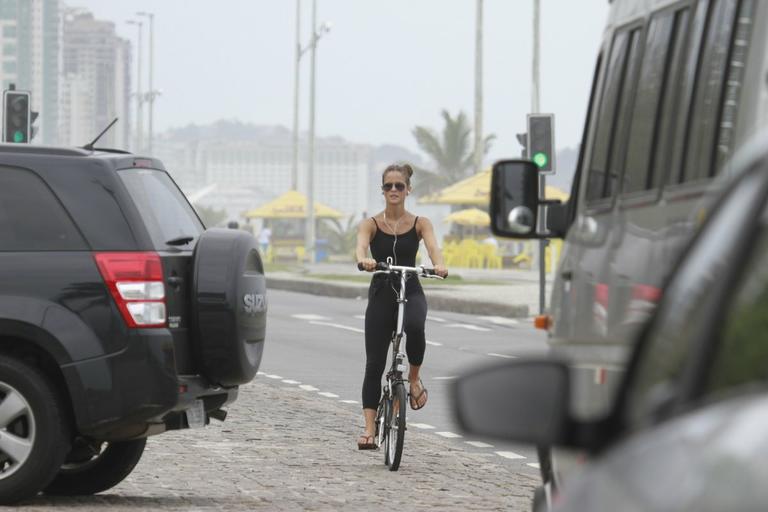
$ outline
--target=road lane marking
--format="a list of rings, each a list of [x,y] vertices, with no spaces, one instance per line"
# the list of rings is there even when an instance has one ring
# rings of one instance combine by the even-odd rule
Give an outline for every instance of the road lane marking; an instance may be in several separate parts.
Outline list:
[[[322,316],[323,315],[309,314],[292,314],[291,317],[302,320],[330,320],[330,317]]]
[[[359,402],[355,400],[340,400],[341,403],[352,404],[358,404]]]
[[[448,324],[447,327],[463,328],[464,329],[476,331],[485,332],[492,331],[492,329],[469,324],[457,323],[452,324]]]
[[[509,355],[494,353],[488,353],[487,356],[498,357],[508,359],[513,359],[517,358],[517,356]]]
[[[289,379],[285,379],[281,381],[284,382],[282,383],[293,385],[301,384],[301,382]]]
[[[493,446],[492,444],[476,441],[466,441],[466,444],[470,445],[477,448],[492,448]]]
[[[310,385],[300,385],[299,388],[306,391],[319,391],[319,389]]]
[[[362,333],[366,332],[362,329],[354,327],[329,322],[317,321],[311,321],[308,323],[315,325],[320,325],[327,326],[350,331],[358,333]]]
[[[494,453],[502,457],[509,459],[525,459],[526,457],[511,451],[496,451]]]
[[[538,463],[528,463],[525,465],[527,465],[534,468],[539,469],[540,469],[540,464]]]
[[[518,325],[519,323],[517,320],[498,316],[481,316],[477,318],[499,325]]]
[[[441,343],[428,340],[426,340],[426,344],[434,346],[442,346],[443,344]]]
[[[434,377],[433,380],[453,380],[458,378],[458,376],[444,376],[440,377]]]
[[[427,320],[435,321],[436,322],[441,323],[446,322],[446,320],[442,318],[436,317],[429,315],[427,315]]]
[[[327,392],[320,392],[318,393],[321,397],[322,396],[330,398],[337,398],[340,396],[338,395],[333,393]]]
[[[461,438],[462,436],[458,434],[451,432],[436,432],[436,434],[446,438]]]
[[[284,378],[278,375],[266,374],[263,375],[266,377],[272,379],[276,379],[280,380]]]
[[[435,427],[431,425],[427,424],[419,423],[410,423],[408,424],[416,428],[423,429],[435,429]]]

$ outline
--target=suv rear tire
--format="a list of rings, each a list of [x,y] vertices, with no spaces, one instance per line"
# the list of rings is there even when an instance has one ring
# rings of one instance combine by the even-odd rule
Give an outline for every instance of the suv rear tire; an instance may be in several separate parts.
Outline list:
[[[48,379],[36,368],[15,358],[0,355],[0,504],[7,505],[35,496],[55,476],[70,447],[69,423],[65,419],[61,402]],[[14,451],[14,457],[5,451]]]
[[[145,449],[146,438],[136,440],[117,442],[107,442],[98,446],[98,453],[89,453],[84,457],[75,457],[79,460],[67,460],[61,468],[58,474],[43,491],[48,495],[65,495],[70,496],[95,494],[111,488],[123,481],[132,471],[139,461]]]

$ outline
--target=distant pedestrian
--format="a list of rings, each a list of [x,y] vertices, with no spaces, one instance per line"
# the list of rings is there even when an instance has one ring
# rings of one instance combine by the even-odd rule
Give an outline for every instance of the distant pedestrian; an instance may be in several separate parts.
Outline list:
[[[272,232],[268,226],[264,226],[260,232],[258,236],[258,243],[260,244],[262,255],[266,255],[270,245]]]

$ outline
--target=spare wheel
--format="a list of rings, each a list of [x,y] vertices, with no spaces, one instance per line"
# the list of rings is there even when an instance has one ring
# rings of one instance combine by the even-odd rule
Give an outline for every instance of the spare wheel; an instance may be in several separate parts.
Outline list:
[[[240,230],[224,229],[208,229],[200,236],[194,252],[192,302],[192,326],[191,335],[202,374],[214,383],[228,387],[246,383],[252,380],[258,370],[262,356],[265,334],[267,305],[266,300],[266,284],[262,262],[257,247],[257,240],[250,234]]]

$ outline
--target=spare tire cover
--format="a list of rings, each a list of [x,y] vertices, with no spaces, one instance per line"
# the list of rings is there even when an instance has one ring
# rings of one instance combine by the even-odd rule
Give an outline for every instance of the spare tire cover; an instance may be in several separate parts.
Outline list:
[[[199,365],[204,376],[213,382],[222,386],[234,386],[252,381],[258,370],[262,356],[265,336],[267,306],[265,277],[256,239],[250,234],[240,230],[222,229],[208,229],[200,236],[194,252],[192,312],[192,338]]]

